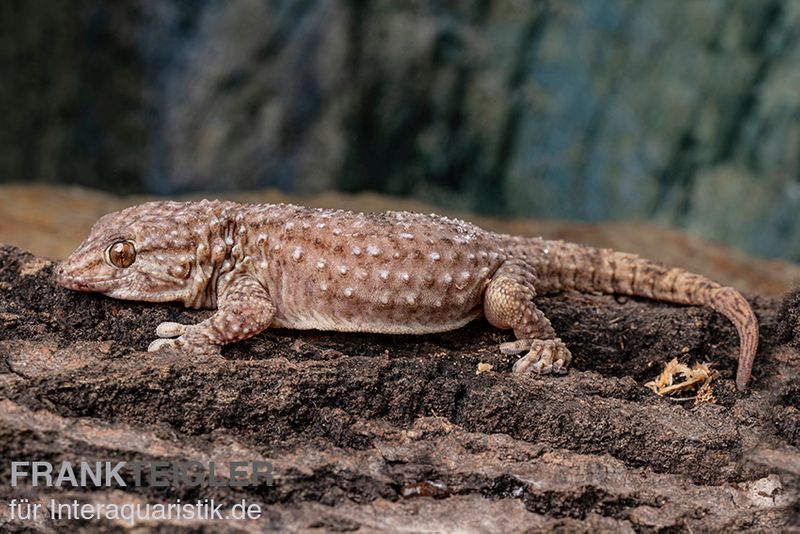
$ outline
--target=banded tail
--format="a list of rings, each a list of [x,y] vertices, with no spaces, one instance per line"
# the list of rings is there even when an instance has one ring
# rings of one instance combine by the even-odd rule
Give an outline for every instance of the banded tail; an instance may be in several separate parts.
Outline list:
[[[526,240],[526,251],[533,245],[535,249],[534,263],[538,266],[539,284],[544,291],[554,291],[570,289],[586,292],[598,291],[604,293],[644,297],[659,301],[708,307],[728,318],[735,325],[740,341],[740,349],[736,382],[738,390],[744,390],[750,377],[758,345],[759,332],[757,319],[749,304],[739,292],[730,287],[723,286],[703,276],[677,268],[671,268],[635,255],[563,242],[562,241]]]

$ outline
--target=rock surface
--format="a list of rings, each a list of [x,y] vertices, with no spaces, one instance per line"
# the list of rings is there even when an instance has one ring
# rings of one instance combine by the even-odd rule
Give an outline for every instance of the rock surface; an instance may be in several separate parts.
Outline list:
[[[456,332],[415,337],[271,330],[253,339],[224,348],[222,358],[193,359],[170,353],[142,353],[161,320],[192,322],[206,314],[175,306],[126,302],[63,290],[53,284],[51,263],[7,245],[0,248],[0,438],[0,503],[19,498],[90,502],[153,502],[210,497],[231,504],[242,499],[263,505],[264,517],[249,523],[182,524],[154,521],[144,526],[191,531],[279,530],[542,531],[594,532],[784,530],[800,521],[800,380],[800,358],[792,332],[799,312],[797,300],[751,299],[762,326],[762,342],[749,391],[738,394],[732,380],[737,342],[733,327],[711,311],[610,297],[565,295],[540,301],[576,357],[571,371],[561,378],[511,375],[512,359],[499,353],[496,345],[509,337],[480,320]],[[193,460],[270,459],[275,465],[275,485],[197,490],[180,486],[84,491],[9,487],[8,460],[99,461],[108,460]],[[714,362],[721,375],[713,384],[717,402],[696,407],[655,396],[643,386],[674,356]],[[125,526],[117,523],[26,522],[10,518],[7,506],[0,506],[0,528],[9,531],[83,528],[112,532]],[[493,365],[489,372],[476,373],[479,362]]]
[[[117,191],[173,194],[191,189],[212,190],[277,187],[298,192],[367,189],[421,197],[452,208],[512,215],[597,220],[651,218],[763,255],[800,260],[800,129],[797,118],[800,108],[800,3],[780,0],[696,1],[692,0],[402,1],[347,2],[343,0],[194,2],[175,0],[149,2],[85,0],[67,4],[22,2],[0,8],[0,65],[5,83],[0,86],[0,180],[69,181]]]

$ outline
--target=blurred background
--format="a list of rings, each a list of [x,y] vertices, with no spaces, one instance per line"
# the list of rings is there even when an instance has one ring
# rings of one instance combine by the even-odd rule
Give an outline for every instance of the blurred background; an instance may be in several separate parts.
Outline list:
[[[122,194],[175,195],[200,191],[219,193],[272,188],[291,194],[370,191],[417,198],[446,210],[471,211],[488,215],[579,220],[648,220],[763,256],[800,261],[800,2],[773,0],[307,0],[15,1],[0,2],[0,182],[76,184]]]

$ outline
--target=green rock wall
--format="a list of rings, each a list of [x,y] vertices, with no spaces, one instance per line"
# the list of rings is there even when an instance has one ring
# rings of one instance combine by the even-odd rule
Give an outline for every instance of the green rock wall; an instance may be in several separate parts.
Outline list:
[[[428,199],[448,206],[501,214],[582,219],[650,218],[767,256],[800,257],[800,2],[772,0],[470,0],[342,0],[105,2],[82,0],[74,3],[12,2],[0,4],[0,111],[0,180],[75,182],[125,192],[144,190],[164,194],[200,189],[213,191],[274,186],[296,192],[370,189]]]

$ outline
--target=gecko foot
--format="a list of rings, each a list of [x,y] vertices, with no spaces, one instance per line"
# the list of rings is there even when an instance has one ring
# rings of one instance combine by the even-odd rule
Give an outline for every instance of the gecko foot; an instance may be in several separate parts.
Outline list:
[[[521,340],[528,341],[530,349],[528,353],[517,361],[513,367],[513,371],[519,373],[530,371],[542,374],[561,374],[566,373],[566,369],[571,360],[571,353],[561,340],[557,339],[539,340]]]

